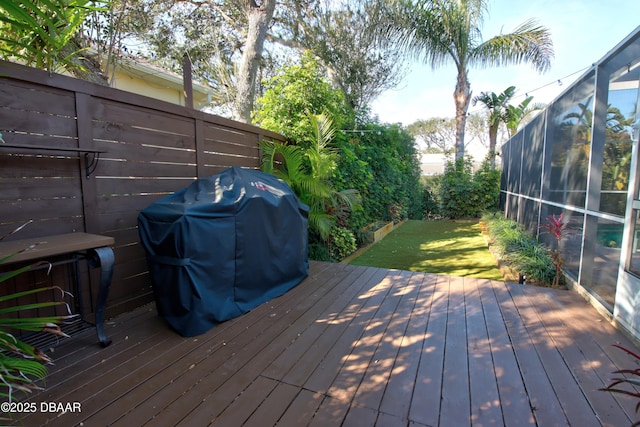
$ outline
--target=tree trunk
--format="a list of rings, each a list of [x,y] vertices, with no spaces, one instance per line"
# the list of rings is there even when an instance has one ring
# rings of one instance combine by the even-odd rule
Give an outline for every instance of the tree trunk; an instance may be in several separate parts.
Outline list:
[[[495,168],[496,147],[497,143],[497,135],[499,126],[499,122],[496,124],[490,124],[489,129],[489,160],[491,168]]]
[[[459,68],[457,80],[454,95],[454,99],[456,111],[456,132],[455,155],[456,160],[464,158],[465,152],[465,146],[464,141],[466,122],[467,113],[471,98],[470,84],[467,78],[467,71]]]
[[[276,0],[263,0],[259,6],[255,0],[243,0],[248,19],[247,36],[237,78],[237,87],[236,106],[235,110],[236,120],[247,123],[251,123],[251,116],[255,95],[255,88],[257,75],[263,50],[268,28],[273,17],[276,4]]]

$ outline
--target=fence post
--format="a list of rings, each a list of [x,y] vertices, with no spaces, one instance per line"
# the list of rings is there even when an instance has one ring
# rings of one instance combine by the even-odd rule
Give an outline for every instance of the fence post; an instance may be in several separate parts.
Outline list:
[[[193,97],[192,71],[192,65],[189,57],[187,53],[183,57],[183,83],[185,99],[185,107],[193,109],[194,108]]]

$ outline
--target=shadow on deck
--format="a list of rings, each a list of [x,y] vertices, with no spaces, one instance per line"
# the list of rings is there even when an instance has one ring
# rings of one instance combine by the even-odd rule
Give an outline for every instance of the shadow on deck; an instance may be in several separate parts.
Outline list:
[[[597,391],[608,383],[615,369],[631,367],[632,359],[611,344],[633,345],[575,293],[485,280],[335,264],[311,262],[311,276],[290,292],[198,337],[184,338],[171,331],[157,315],[153,304],[110,321],[107,332],[114,344],[102,350],[89,331],[54,348],[55,365],[51,370],[44,391],[28,400],[38,404],[38,412],[16,418],[23,425],[140,426],[144,425],[297,426],[405,426],[524,425],[627,426],[637,419],[632,398]],[[41,413],[40,402],[70,404],[80,402],[81,412]]]

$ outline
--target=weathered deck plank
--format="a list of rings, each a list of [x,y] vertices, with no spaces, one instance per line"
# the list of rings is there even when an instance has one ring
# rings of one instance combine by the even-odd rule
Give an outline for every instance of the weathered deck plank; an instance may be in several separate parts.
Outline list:
[[[311,276],[293,290],[240,317],[221,324],[199,337],[184,338],[171,331],[150,306],[112,320],[109,325],[114,342],[110,348],[97,349],[90,332],[62,343],[52,355],[58,361],[47,380],[47,389],[29,399],[34,402],[81,402],[82,412],[61,414],[37,412],[16,420],[26,426],[106,426],[154,425],[208,426],[331,425],[358,426],[540,425],[626,426],[635,418],[633,399],[599,391],[610,380],[611,372],[632,363],[613,343],[633,345],[575,293],[481,280],[373,268],[311,262]]]

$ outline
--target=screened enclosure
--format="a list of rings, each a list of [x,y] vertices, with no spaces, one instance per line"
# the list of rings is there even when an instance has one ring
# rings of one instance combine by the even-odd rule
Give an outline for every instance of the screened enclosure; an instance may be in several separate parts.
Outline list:
[[[501,207],[508,217],[516,220],[551,247],[554,237],[540,232],[540,227],[549,216],[563,214],[571,223],[574,232],[563,240],[560,248],[566,262],[565,273],[573,287],[584,294],[596,305],[612,315],[616,323],[640,339],[640,178],[638,156],[638,145],[640,129],[640,26],[573,84],[508,141],[502,147]]]

